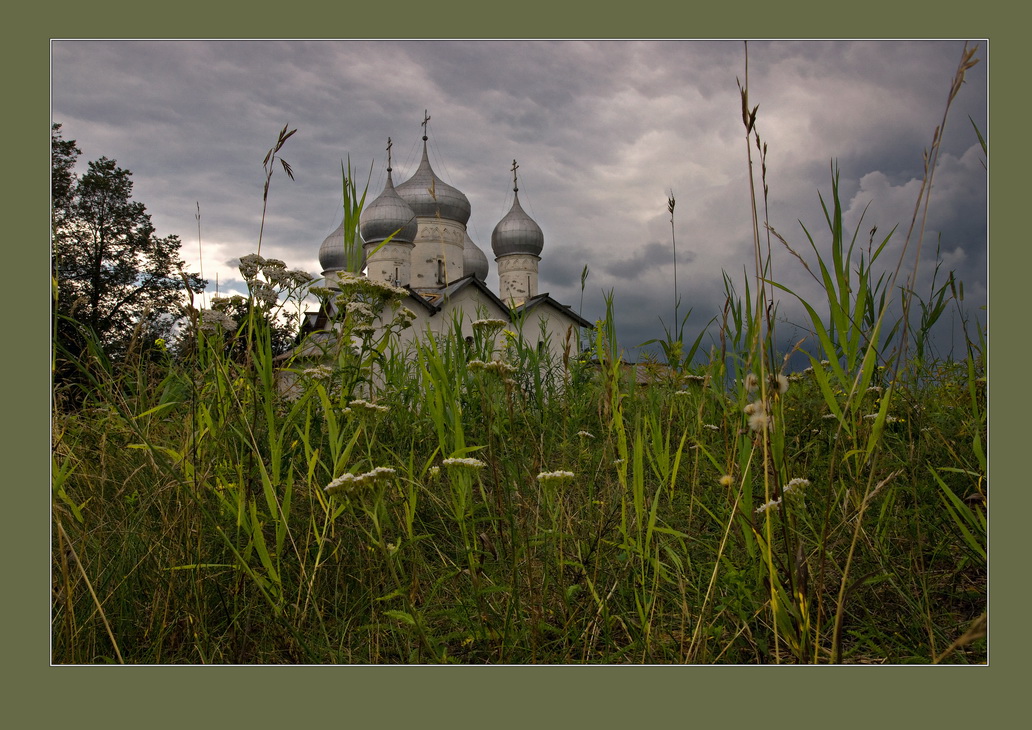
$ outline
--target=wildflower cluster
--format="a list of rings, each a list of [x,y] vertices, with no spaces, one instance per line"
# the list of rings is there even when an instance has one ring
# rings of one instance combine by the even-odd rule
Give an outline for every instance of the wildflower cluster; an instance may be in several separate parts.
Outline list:
[[[743,411],[748,417],[748,427],[755,432],[761,432],[773,427],[773,420],[770,412],[769,403],[760,398],[746,405]],[[781,373],[768,375],[768,398],[772,398],[774,394],[783,395],[789,389],[789,378]],[[745,389],[750,393],[754,393],[759,389],[760,383],[758,376],[754,373],[748,373],[744,380]]]
[[[763,504],[755,510],[756,514],[762,514],[770,509],[777,509],[782,503],[784,497],[792,493],[802,489],[810,485],[810,481],[804,478],[793,478],[782,488],[782,496],[776,499],[773,499]]]
[[[503,377],[514,372],[516,368],[509,364],[496,359],[489,362],[478,360],[470,360],[467,365],[468,371],[473,372],[479,371],[494,372]]]
[[[484,318],[472,322],[472,326],[474,330],[483,330],[489,333],[492,333],[503,328],[508,324],[505,320],[488,318]]]
[[[442,461],[442,464],[447,467],[461,467],[475,469],[481,469],[487,465],[483,462],[474,458],[465,457],[463,458],[447,458]]]
[[[269,307],[273,307],[278,303],[278,290],[293,292],[304,287],[315,279],[306,271],[295,269],[288,269],[282,260],[271,258],[266,259],[257,254],[250,254],[240,258],[239,271],[257,301]],[[260,273],[264,280],[259,278]]]
[[[336,272],[336,289],[349,300],[355,295],[381,300],[385,302],[395,298],[399,299],[404,297],[408,294],[408,290],[389,283],[368,278],[360,274],[344,271]]]
[[[562,482],[574,478],[575,476],[574,472],[560,470],[559,471],[547,472],[542,472],[537,475],[537,480],[542,483]]]
[[[325,491],[331,495],[342,492],[349,493],[360,487],[368,485],[387,478],[395,474],[395,469],[388,467],[377,467],[370,471],[357,475],[350,473],[346,473],[336,478],[325,487]]]
[[[593,439],[596,437],[588,431],[581,430],[583,431],[578,431],[576,435],[582,438],[588,438]]]
[[[216,309],[204,309],[200,311],[200,330],[210,333],[216,333],[221,331],[230,332],[236,331],[238,325],[230,316],[223,311]]]
[[[765,404],[761,399],[749,404],[744,408],[744,412],[748,417],[748,425],[751,430],[759,432],[771,427],[772,421],[768,415]]]
[[[333,372],[331,368],[325,365],[319,365],[314,367],[303,370],[301,375],[315,379],[324,379],[330,377]]]
[[[379,413],[385,413],[389,411],[389,407],[376,404],[363,399],[356,399],[351,401],[343,411],[346,414],[355,412],[370,413],[374,414]]]

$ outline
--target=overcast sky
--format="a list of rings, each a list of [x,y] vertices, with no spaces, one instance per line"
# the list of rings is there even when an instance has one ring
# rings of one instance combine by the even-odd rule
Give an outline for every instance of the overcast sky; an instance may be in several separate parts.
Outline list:
[[[184,259],[224,293],[243,292],[235,261],[256,249],[262,208],[263,159],[283,125],[298,129],[281,153],[295,171],[293,182],[278,168],[273,177],[261,253],[318,275],[318,247],[341,220],[341,161],[349,159],[363,182],[372,164],[369,201],[384,188],[387,137],[393,138],[394,183],[406,181],[419,163],[424,108],[429,112],[430,161],[437,175],[466,194],[473,206],[468,232],[492,262],[487,284],[497,291],[497,270],[490,247],[491,231],[512,205],[512,160],[518,160],[520,203],[545,232],[538,290],[581,310],[581,269],[590,268],[581,314],[592,321],[603,313],[603,292],[614,291],[620,342],[629,351],[674,321],[674,261],[667,197],[673,191],[680,314],[693,309],[686,335],[720,314],[725,300],[722,272],[730,275],[741,293],[753,260],[746,147],[737,80],[745,81],[745,48],[741,41],[65,41],[52,42],[52,118],[83,151],[82,163],[105,155],[133,172],[134,198],[147,206],[159,235],[180,235]],[[826,251],[830,241],[817,192],[830,202],[832,160],[837,162],[847,230],[855,229],[865,208],[860,241],[877,225],[879,239],[900,225],[882,259],[894,268],[914,211],[926,151],[932,141],[965,42],[955,41],[749,41],[748,50],[750,105],[759,105],[757,128],[766,144],[769,223],[814,264],[800,220]],[[940,281],[952,269],[963,282],[970,316],[985,319],[987,272],[987,180],[981,148],[968,116],[987,134],[987,49],[981,42],[975,65],[949,113],[926,227],[918,292],[927,298],[937,243],[941,248]],[[775,241],[774,278],[818,304],[824,296],[797,260]],[[781,296],[779,340],[793,343],[805,335],[799,305]],[[953,342],[947,333],[937,343],[945,356]]]

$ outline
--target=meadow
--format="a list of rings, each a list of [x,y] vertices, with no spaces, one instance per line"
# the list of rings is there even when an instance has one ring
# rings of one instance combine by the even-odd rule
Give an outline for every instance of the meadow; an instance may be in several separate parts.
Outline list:
[[[845,228],[834,170],[823,232],[806,233],[826,300],[803,303],[812,333],[803,370],[786,370],[790,354],[776,350],[777,300],[796,296],[768,275],[772,248],[790,245],[762,223],[766,177],[754,182],[755,272],[746,282],[725,277],[726,305],[716,316],[709,352],[670,331],[652,360],[628,366],[615,336],[613,294],[595,328],[554,348],[531,347],[503,321],[474,321],[472,338],[427,336],[402,349],[396,335],[409,324],[398,292],[355,277],[314,293],[343,313],[315,361],[275,357],[269,316],[306,293],[276,262],[254,255],[243,262],[253,292],[244,318],[190,308],[185,339],[176,347],[136,347],[115,363],[95,344],[72,364],[79,380],[54,392],[52,447],[52,663],[559,664],[983,663],[987,661],[987,334],[964,308],[962,285],[950,276],[923,300],[907,284],[918,272],[879,259],[889,239],[867,241]],[[937,359],[928,343],[937,320],[954,307],[967,338],[959,358]],[[929,150],[926,176],[906,240],[911,256],[921,240],[921,211],[928,205],[943,117]],[[746,86],[742,88],[743,127],[750,172],[766,155]],[[953,101],[973,56],[964,56],[949,91]],[[354,221],[362,200],[345,197]],[[281,386],[284,371],[294,379],[289,394]]]

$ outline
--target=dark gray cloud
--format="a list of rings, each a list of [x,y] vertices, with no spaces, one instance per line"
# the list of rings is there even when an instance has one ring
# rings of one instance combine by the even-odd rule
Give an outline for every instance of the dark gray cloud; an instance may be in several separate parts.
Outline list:
[[[719,41],[55,41],[52,46],[52,117],[92,160],[104,155],[133,171],[136,198],[146,204],[160,234],[178,233],[194,269],[201,250],[205,276],[223,286],[237,277],[230,262],[256,249],[262,209],[263,158],[284,123],[298,130],[281,154],[293,167],[296,181],[274,172],[261,252],[315,272],[319,245],[340,221],[340,163],[349,159],[361,183],[371,169],[370,196],[378,194],[385,180],[385,140],[393,138],[394,181],[404,181],[419,163],[422,111],[430,111],[430,158],[439,176],[466,193],[474,208],[469,233],[490,257],[490,232],[512,204],[511,160],[519,160],[520,203],[545,231],[540,287],[574,308],[581,302],[580,275],[585,264],[591,271],[583,296],[585,317],[603,314],[603,292],[615,292],[620,338],[628,348],[660,334],[673,320],[672,252],[667,197],[673,189],[681,310],[694,309],[689,327],[703,325],[724,306],[723,271],[744,291],[743,272],[752,272],[752,229],[746,149],[737,80],[745,80],[743,43]],[[960,41],[840,42],[749,42],[750,105],[759,105],[758,128],[766,149],[769,221],[813,267],[815,259],[799,223],[807,225],[823,255],[828,239],[817,192],[830,201],[832,160],[838,165],[846,225],[852,231],[865,208],[861,236],[876,224],[881,235],[900,224],[882,259],[893,268],[902,250],[922,174],[922,152],[930,146],[963,45]],[[944,272],[956,268],[973,309],[986,303],[987,211],[986,178],[970,116],[984,133],[987,129],[986,52],[984,46],[947,120],[923,245],[918,292],[929,290],[937,241]],[[796,259],[775,241],[775,276],[806,299],[820,302],[823,294]],[[786,295],[780,310],[788,321],[798,318],[800,307]],[[757,151],[752,149],[757,190],[760,184]]]

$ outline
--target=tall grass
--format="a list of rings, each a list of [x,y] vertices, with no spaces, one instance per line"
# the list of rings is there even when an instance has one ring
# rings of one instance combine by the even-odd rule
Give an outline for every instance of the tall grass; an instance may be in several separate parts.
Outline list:
[[[58,663],[882,663],[985,662],[986,567],[985,334],[970,332],[963,361],[935,361],[919,343],[946,306],[960,307],[961,291],[951,277],[924,302],[907,286],[874,273],[889,237],[861,249],[844,227],[836,173],[825,201],[827,233],[803,232],[828,301],[804,303],[817,345],[804,372],[788,372],[776,344],[776,294],[795,295],[773,277],[771,243],[793,245],[765,225],[766,169],[747,77],[741,87],[748,165],[756,152],[762,171],[753,202],[755,271],[741,283],[725,275],[727,302],[719,317],[719,347],[700,365],[668,331],[668,368],[644,385],[623,360],[615,334],[616,299],[611,293],[585,353],[533,347],[538,322],[478,320],[468,341],[455,320],[449,333],[402,346],[398,334],[411,324],[398,291],[349,276],[318,294],[334,316],[335,337],[310,336],[290,359],[274,358],[269,316],[300,284],[275,262],[256,256],[244,262],[251,291],[245,321],[229,322],[207,310],[193,314],[190,344],[159,363],[110,363],[96,345],[78,364],[89,384],[80,408],[67,407],[55,392],[53,455],[53,662]],[[920,309],[912,347],[899,344],[910,311]],[[349,219],[356,222],[363,195],[344,195]],[[890,322],[898,291],[916,302]]]

